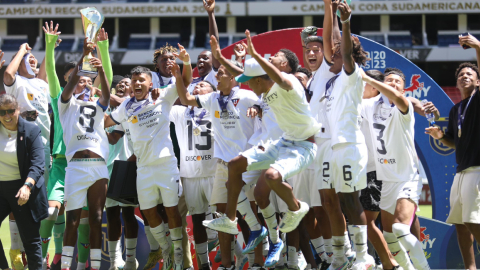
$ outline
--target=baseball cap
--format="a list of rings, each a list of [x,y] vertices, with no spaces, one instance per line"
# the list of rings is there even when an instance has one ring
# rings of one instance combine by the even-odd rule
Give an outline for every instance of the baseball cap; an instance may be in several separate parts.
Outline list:
[[[254,58],[249,58],[251,59],[246,60],[244,66],[244,72],[243,74],[236,77],[236,81],[242,83],[247,81],[254,77],[265,75],[266,73],[260,65]]]

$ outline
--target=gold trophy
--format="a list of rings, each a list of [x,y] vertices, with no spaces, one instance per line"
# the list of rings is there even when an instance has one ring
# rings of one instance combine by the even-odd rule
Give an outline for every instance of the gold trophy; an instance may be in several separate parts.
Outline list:
[[[82,23],[85,34],[87,38],[87,42],[95,42],[98,33],[104,21],[104,17],[96,8],[92,7],[88,7],[80,10],[81,15],[82,19]],[[77,72],[78,76],[86,76],[92,78],[96,77],[98,73],[96,68],[89,63],[93,56],[90,52],[89,54],[82,59],[82,64],[78,73]]]

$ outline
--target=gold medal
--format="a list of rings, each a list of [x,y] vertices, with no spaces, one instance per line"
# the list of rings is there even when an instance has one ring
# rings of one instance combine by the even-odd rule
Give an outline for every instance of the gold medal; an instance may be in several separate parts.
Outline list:
[[[197,128],[193,129],[193,135],[198,136],[200,135],[201,131],[199,127],[195,127]]]
[[[458,131],[458,137],[460,138],[462,133],[460,128]]]
[[[134,118],[133,114],[132,116],[129,117],[127,121],[128,122],[132,122]]]

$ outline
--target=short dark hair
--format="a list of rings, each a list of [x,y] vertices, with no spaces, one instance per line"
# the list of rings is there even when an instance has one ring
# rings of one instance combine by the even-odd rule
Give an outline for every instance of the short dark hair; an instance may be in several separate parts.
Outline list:
[[[177,52],[177,48],[173,47],[173,46],[168,44],[168,41],[166,44],[158,49],[156,49],[153,55],[153,63],[155,64],[155,68],[156,72],[160,72],[159,71],[156,64],[157,64],[157,60],[159,56],[164,55],[162,54],[172,53],[172,54]]]
[[[291,69],[291,72],[292,74],[296,72],[298,68],[299,64],[299,62],[298,58],[295,53],[288,49],[284,49],[286,48],[278,50],[283,53],[284,53],[285,57],[287,60],[288,64]]]
[[[464,62],[463,64],[462,62],[456,70],[455,74],[455,78],[458,79],[459,73],[460,73],[462,69],[466,68],[470,68],[470,69],[474,70],[477,75],[477,79],[480,79],[479,71],[477,66],[475,64],[468,62]]]
[[[404,83],[406,83],[405,75],[404,74],[400,69],[396,68],[386,68],[384,72],[384,77],[386,77],[393,74],[396,75],[397,75],[403,79]]]
[[[205,80],[201,81],[207,83],[208,83],[211,87],[214,92],[217,90],[215,86],[209,81]]]
[[[111,88],[115,88],[118,83],[125,78],[126,77],[124,77],[120,75],[114,75],[112,79]]]
[[[137,66],[132,69],[130,73],[132,74],[130,75],[134,75],[147,74],[148,78],[149,76],[151,80],[152,79],[151,70],[148,68],[141,66]]]
[[[307,69],[303,67],[299,67],[296,72],[297,73],[304,73],[307,77],[309,80],[312,75],[312,73]]]
[[[322,44],[323,46],[323,37],[315,36],[308,36],[304,41],[306,47],[309,43],[314,42],[318,42]]]
[[[72,70],[71,69],[76,67],[78,63],[77,61],[71,61],[67,63],[64,66],[64,75],[66,75],[68,71]]]
[[[377,70],[369,70],[365,71],[366,75],[376,80],[376,81],[383,82],[384,80],[384,75],[381,71]]]

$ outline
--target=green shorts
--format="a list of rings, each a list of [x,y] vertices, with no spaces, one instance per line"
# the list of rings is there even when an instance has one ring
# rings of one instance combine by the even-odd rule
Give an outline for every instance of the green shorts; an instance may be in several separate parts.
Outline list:
[[[64,196],[65,174],[65,169],[67,166],[67,162],[66,158],[54,158],[52,164],[50,172],[48,186],[47,185],[48,199],[50,201],[57,201],[63,204],[64,202]],[[81,209],[88,211],[88,205]]]

